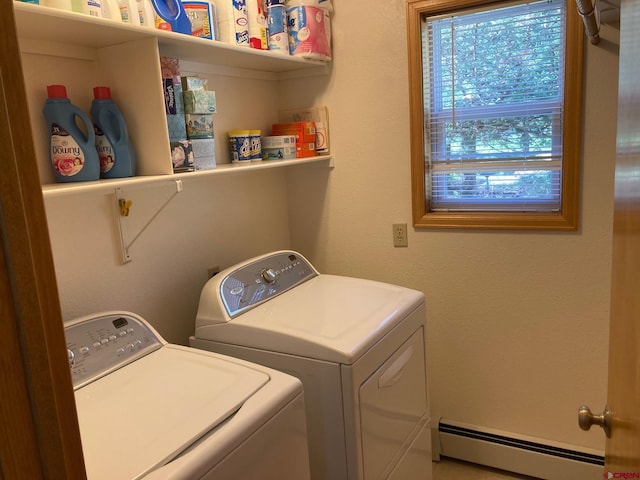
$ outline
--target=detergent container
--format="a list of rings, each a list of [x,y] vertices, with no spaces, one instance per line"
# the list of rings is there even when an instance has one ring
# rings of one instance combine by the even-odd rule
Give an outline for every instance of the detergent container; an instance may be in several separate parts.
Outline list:
[[[126,125],[120,110],[111,98],[110,88],[106,87],[94,87],[94,99],[90,111],[93,122],[95,133],[95,147],[98,153],[100,166],[100,177],[105,178],[113,178],[130,177],[135,175],[135,159],[133,149],[130,142]]]
[[[85,182],[100,179],[100,167],[95,147],[95,138],[89,117],[67,98],[67,91],[64,85],[48,85],[47,90],[48,97],[42,112],[47,123],[47,130],[49,134],[49,149],[53,174],[57,182]],[[86,134],[76,125],[76,117],[88,129]]]
[[[212,0],[182,0],[183,6],[188,17],[191,23],[191,35],[212,40],[217,40],[217,26],[215,5]]]
[[[156,14],[156,27],[163,30],[167,30],[182,33],[190,36],[192,31],[191,23],[180,0],[152,0],[152,5]]]
[[[86,114],[76,106],[72,104],[67,97],[66,88],[62,85],[48,85],[47,89],[48,95],[43,111],[47,124],[47,130],[50,140],[50,159],[56,181],[61,182],[73,182],[98,180],[100,172],[98,158],[95,146],[95,137],[91,122]],[[76,118],[80,119],[87,129],[86,135],[77,125]]]

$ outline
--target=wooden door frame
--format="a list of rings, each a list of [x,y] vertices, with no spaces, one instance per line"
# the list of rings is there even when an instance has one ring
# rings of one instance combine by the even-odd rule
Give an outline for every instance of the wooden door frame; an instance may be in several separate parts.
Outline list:
[[[640,69],[637,64],[638,44],[640,33],[636,25],[640,15],[640,4],[634,1],[623,1],[621,5],[617,134],[612,251],[611,297],[608,379],[608,404],[612,411],[611,437],[607,439],[605,450],[605,475],[611,474],[618,478],[636,478],[640,473],[640,424],[638,403],[640,384],[638,369],[640,357],[638,330],[638,318],[640,314],[640,301],[638,297],[640,258],[640,181],[637,174],[640,163],[640,146],[637,139],[637,132],[640,127],[640,102],[637,78]]]
[[[13,10],[13,1],[3,0],[0,4],[0,103],[0,238],[2,242],[0,254],[0,328],[2,343],[0,350],[0,387],[2,394],[0,405],[0,478],[47,478],[86,479],[74,397],[67,359],[62,319],[44,204],[37,169]]]

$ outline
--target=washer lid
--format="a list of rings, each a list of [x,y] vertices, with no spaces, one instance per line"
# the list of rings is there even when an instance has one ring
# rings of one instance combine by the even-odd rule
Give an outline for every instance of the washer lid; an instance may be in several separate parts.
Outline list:
[[[232,319],[213,320],[197,318],[195,338],[240,345],[334,362],[351,364],[423,302],[425,297],[421,292],[394,285],[369,280],[321,274],[254,308]]]
[[[198,439],[221,423],[241,407],[246,400],[270,380],[267,374],[211,355],[207,352],[173,345],[168,345],[77,390],[75,396],[87,474],[89,479],[137,479],[154,469],[165,464]]]

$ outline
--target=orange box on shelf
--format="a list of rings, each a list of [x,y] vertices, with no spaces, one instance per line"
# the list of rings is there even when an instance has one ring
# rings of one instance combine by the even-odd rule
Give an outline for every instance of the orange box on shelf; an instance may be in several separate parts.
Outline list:
[[[272,135],[296,135],[296,158],[311,157],[316,155],[316,130],[314,122],[305,121],[303,122],[296,122],[273,124],[272,127]]]

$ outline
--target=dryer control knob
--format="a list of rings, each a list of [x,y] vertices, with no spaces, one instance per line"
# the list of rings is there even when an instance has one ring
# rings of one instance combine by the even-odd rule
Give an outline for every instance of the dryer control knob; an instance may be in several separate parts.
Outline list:
[[[269,284],[271,284],[275,283],[276,279],[276,273],[273,269],[270,268],[262,270],[261,275],[264,280]]]
[[[70,367],[72,367],[74,365],[75,361],[75,354],[71,349],[67,349],[68,355],[69,368]]]

